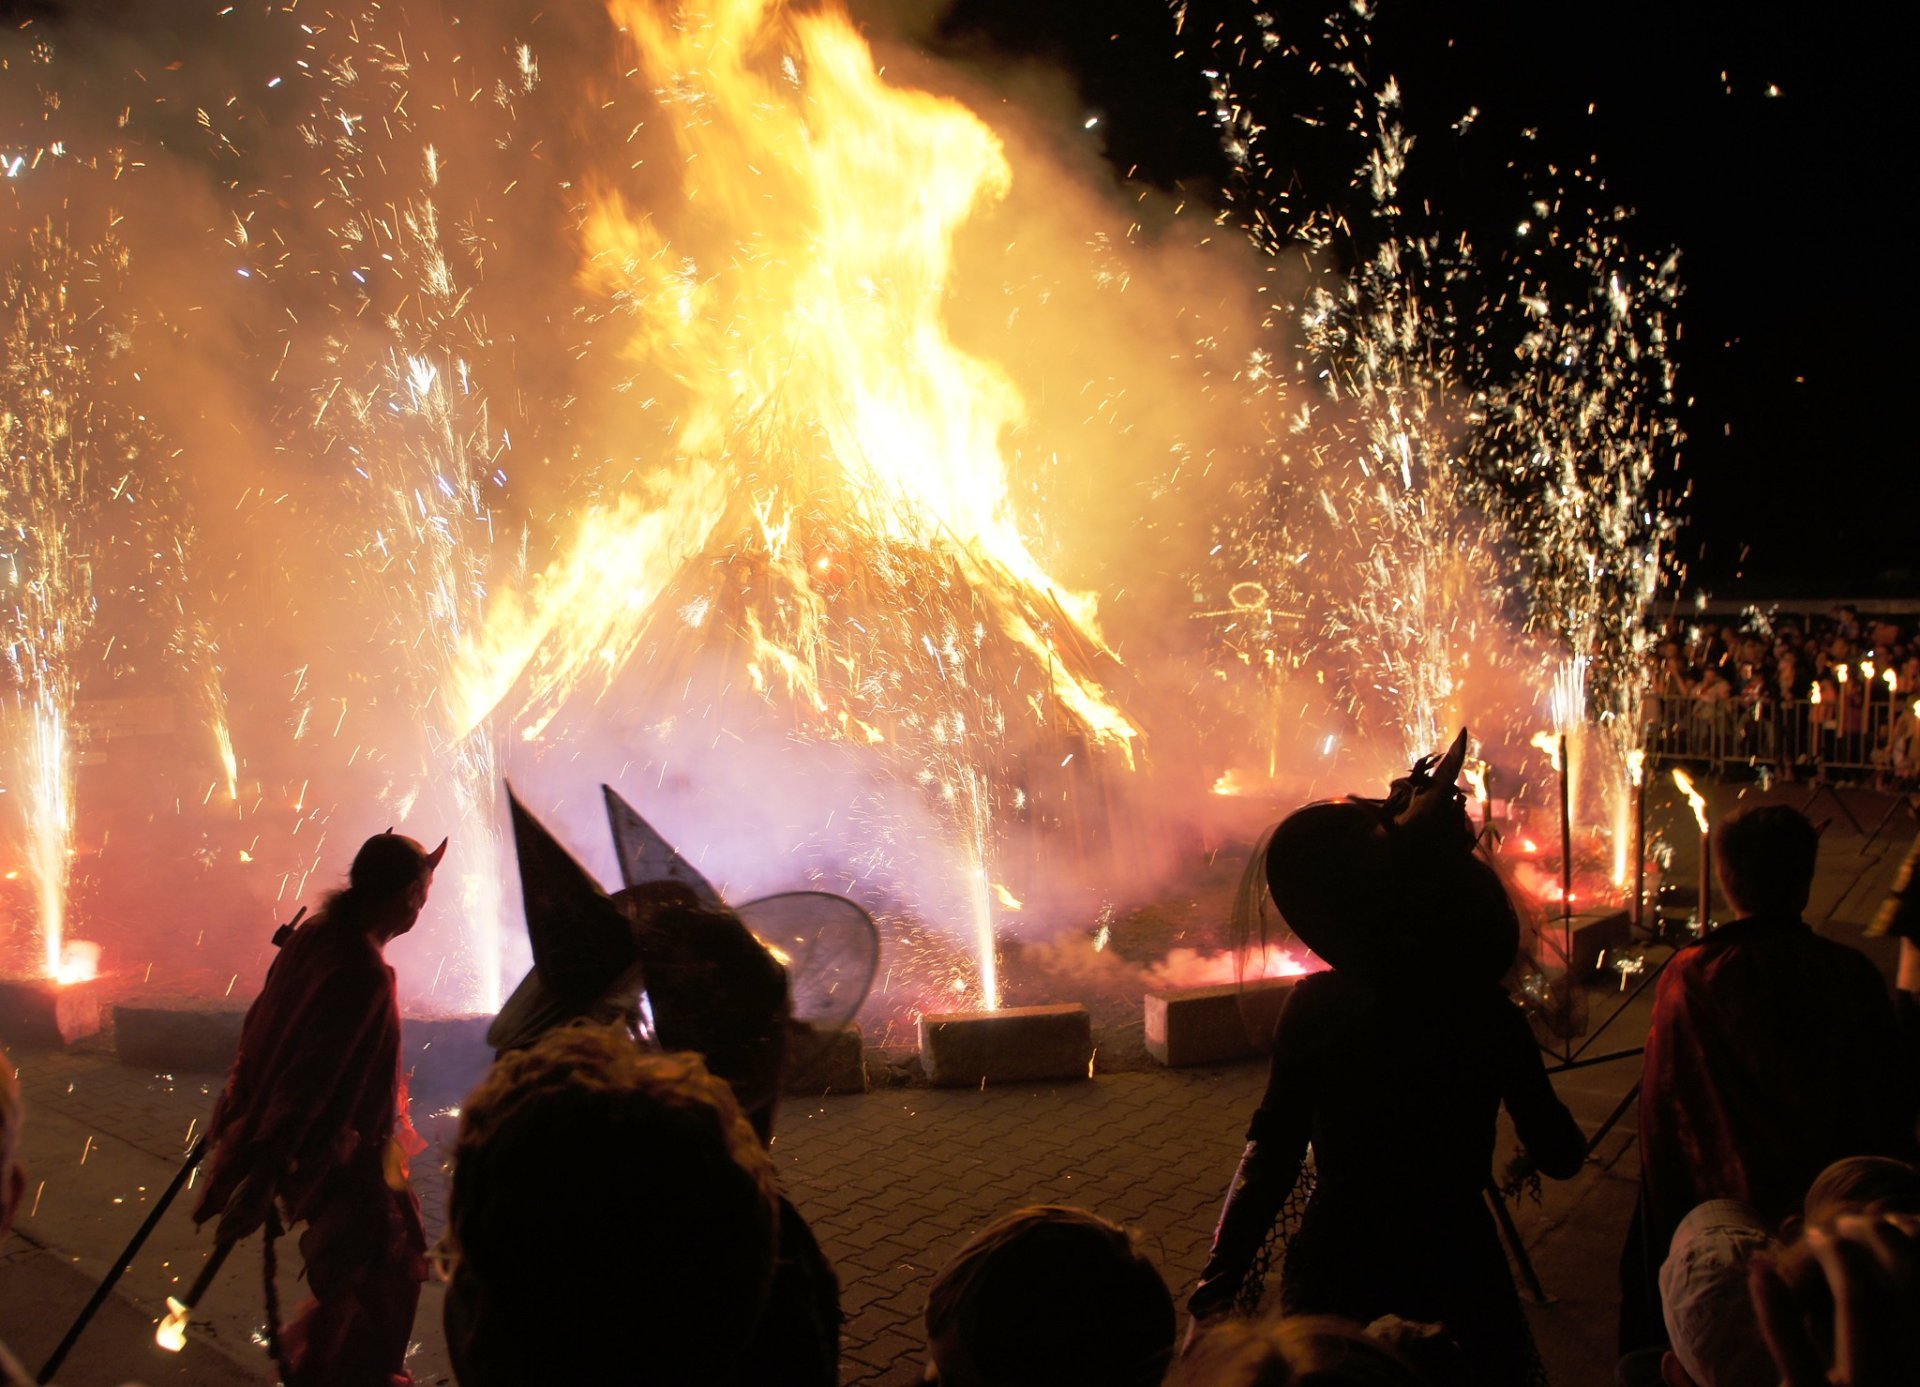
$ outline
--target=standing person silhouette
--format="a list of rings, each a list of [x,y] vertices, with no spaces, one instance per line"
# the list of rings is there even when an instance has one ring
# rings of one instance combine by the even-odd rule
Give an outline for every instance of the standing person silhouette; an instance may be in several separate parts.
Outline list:
[[[381,950],[417,922],[446,843],[429,852],[411,838],[387,832],[368,839],[353,859],[348,882],[287,938],[244,1022],[239,1052],[208,1129],[208,1179],[193,1216],[198,1224],[216,1218],[220,1244],[244,1238],[274,1214],[307,1226],[299,1242],[313,1299],[283,1331],[280,1345],[291,1387],[404,1387],[412,1381],[404,1362],[427,1262],[419,1202],[407,1183],[407,1160],[425,1146],[407,1121],[401,1072],[401,1024],[393,973]]]
[[[1569,1179],[1585,1161],[1584,1136],[1552,1089],[1526,1020],[1499,982],[1518,952],[1518,919],[1497,873],[1473,851],[1474,838],[1456,782],[1466,752],[1464,729],[1443,758],[1424,758],[1380,800],[1353,799],[1301,808],[1275,830],[1264,859],[1268,888],[1286,923],[1331,968],[1296,982],[1276,1025],[1269,1079],[1189,1309],[1200,1322],[1231,1310],[1313,1147],[1317,1184],[1286,1247],[1278,1298],[1287,1315],[1329,1314],[1364,1324],[1386,1315],[1440,1324],[1460,1348],[1469,1381],[1515,1385],[1538,1379],[1538,1362],[1483,1193],[1490,1175],[1498,1110],[1504,1102],[1532,1159],[1549,1176]]]

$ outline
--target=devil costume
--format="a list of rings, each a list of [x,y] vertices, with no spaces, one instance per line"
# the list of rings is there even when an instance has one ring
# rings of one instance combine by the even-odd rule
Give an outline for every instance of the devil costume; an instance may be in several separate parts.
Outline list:
[[[1317,1183],[1284,1253],[1279,1295],[1286,1314],[1332,1314],[1364,1324],[1385,1315],[1442,1324],[1461,1348],[1470,1381],[1523,1384],[1537,1371],[1528,1333],[1483,1192],[1489,1182],[1498,1109],[1504,1102],[1530,1156],[1550,1176],[1569,1179],[1584,1162],[1585,1138],[1553,1092],[1524,1016],[1499,985],[1518,944],[1518,919],[1497,873],[1473,852],[1473,836],[1453,783],[1465,755],[1465,732],[1436,767],[1425,757],[1384,801],[1355,800],[1306,806],[1276,828],[1263,859],[1267,884],[1285,922],[1331,969],[1297,982],[1276,1023],[1269,1080],[1189,1308],[1202,1320],[1233,1308],[1311,1149]]]
[[[292,1383],[347,1387],[383,1387],[411,1382],[404,1359],[426,1267],[420,1204],[407,1182],[407,1161],[425,1147],[407,1120],[395,978],[362,914],[370,884],[430,874],[446,845],[428,854],[413,840],[388,833],[371,838],[356,857],[350,885],[287,937],[244,1021],[237,1057],[208,1129],[207,1181],[193,1216],[198,1224],[219,1216],[248,1177],[270,1172],[276,1202],[289,1224],[306,1223],[299,1244],[313,1298],[284,1330],[278,1347]]]

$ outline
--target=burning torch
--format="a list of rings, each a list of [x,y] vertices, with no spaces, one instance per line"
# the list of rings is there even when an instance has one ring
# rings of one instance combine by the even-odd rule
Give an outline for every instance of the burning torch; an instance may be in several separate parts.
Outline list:
[[[1712,894],[1712,859],[1709,821],[1705,799],[1696,789],[1692,780],[1684,770],[1676,767],[1672,773],[1674,782],[1686,797],[1700,830],[1700,872],[1698,921],[1701,935],[1705,934],[1709,926]]]
[[[205,1265],[188,1290],[184,1300],[169,1296],[165,1299],[169,1312],[161,1321],[155,1333],[156,1345],[169,1352],[178,1353],[185,1348],[188,1323],[191,1313],[210,1286],[236,1243],[231,1241],[217,1243]]]

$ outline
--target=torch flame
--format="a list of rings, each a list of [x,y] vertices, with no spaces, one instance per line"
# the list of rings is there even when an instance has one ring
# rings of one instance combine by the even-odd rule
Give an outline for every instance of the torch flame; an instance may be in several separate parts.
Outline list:
[[[1706,801],[1696,789],[1694,783],[1685,770],[1677,767],[1672,770],[1673,781],[1686,797],[1694,815],[1700,831],[1704,836],[1709,830],[1709,824]]]
[[[169,1295],[165,1300],[169,1313],[160,1321],[155,1334],[155,1343],[164,1350],[173,1353],[181,1352],[185,1347],[190,1307]]]
[[[1530,745],[1546,754],[1549,759],[1551,769],[1557,773],[1560,769],[1560,737],[1557,733],[1543,730],[1535,733],[1530,739]]]
[[[1850,667],[1845,664],[1838,664],[1834,668],[1836,682],[1843,685],[1849,683]]]
[[[1630,785],[1637,788],[1644,783],[1645,750],[1640,748],[1633,748],[1626,753],[1626,766]]]
[[[1814,705],[1818,705],[1822,703],[1822,687],[1819,682],[1815,682],[1811,687],[1810,702]]]

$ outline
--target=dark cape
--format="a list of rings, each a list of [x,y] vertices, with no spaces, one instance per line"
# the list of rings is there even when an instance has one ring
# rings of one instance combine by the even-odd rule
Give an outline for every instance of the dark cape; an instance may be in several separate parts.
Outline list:
[[[401,1070],[401,1024],[393,974],[372,938],[336,901],[289,937],[245,1019],[238,1054],[210,1124],[205,1186],[193,1212],[196,1223],[219,1217],[242,1182],[256,1169],[278,1171],[274,1193],[289,1222],[308,1225],[299,1242],[314,1298],[287,1327],[282,1340],[297,1383],[378,1384],[407,1381],[403,1358],[426,1265],[419,1203],[405,1183],[405,1159],[423,1147],[407,1119]]]
[[[1715,1198],[1746,1202],[1771,1226],[1798,1212],[1813,1178],[1835,1159],[1864,1154],[1912,1157],[1911,1107],[1898,1028],[1885,980],[1863,953],[1817,935],[1800,919],[1749,918],[1729,923],[1675,956],[1659,981],[1646,1045],[1639,1115],[1642,1167],[1641,1203],[1623,1260],[1622,1348],[1635,1349],[1663,1341],[1656,1276],[1678,1223],[1698,1204]]]
[[[1296,1179],[1311,1141],[1318,1182],[1297,1232],[1287,1244],[1279,1297],[1287,1314],[1333,1314],[1364,1324],[1384,1315],[1443,1324],[1461,1346],[1477,1383],[1519,1383],[1529,1377],[1530,1342],[1502,1247],[1482,1195],[1491,1173],[1498,1109],[1505,1104],[1530,1155],[1546,1174],[1568,1179],[1585,1160],[1584,1136],[1552,1089],[1524,1015],[1495,983],[1454,981],[1439,985],[1369,983],[1334,971],[1301,979],[1279,1018],[1267,1091],[1247,1133],[1251,1145],[1192,1308],[1205,1315],[1231,1300]],[[1251,1195],[1255,1205],[1243,1214],[1234,1203]]]

